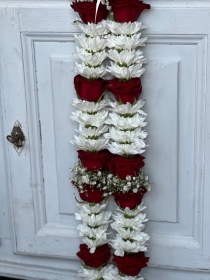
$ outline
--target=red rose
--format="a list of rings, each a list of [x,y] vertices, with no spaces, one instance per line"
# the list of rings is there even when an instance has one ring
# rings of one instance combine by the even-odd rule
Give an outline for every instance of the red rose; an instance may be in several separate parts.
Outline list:
[[[134,78],[130,80],[123,82],[121,82],[116,78],[112,80],[109,80],[108,83],[107,90],[113,93],[115,97],[118,102],[122,101],[124,103],[128,102],[132,104],[134,101],[138,100],[139,97],[142,92],[142,89],[141,82],[140,78]]]
[[[79,13],[80,17],[85,24],[89,23],[88,22],[92,23],[97,23],[107,18],[109,11],[107,10],[107,6],[105,5],[100,4],[98,10],[96,20],[96,22],[95,21],[96,5],[96,1],[92,2],[73,2],[71,5],[71,6],[74,11]]]
[[[107,150],[103,150],[96,153],[92,153],[81,150],[78,150],[78,156],[82,163],[84,167],[86,167],[89,171],[93,171],[101,169],[102,170],[107,168],[107,163],[111,156],[111,153]]]
[[[138,175],[141,168],[145,165],[144,162],[144,157],[143,157],[140,155],[136,155],[131,158],[121,157],[123,156],[117,155],[113,155],[111,159],[108,163],[108,166],[110,170],[115,176],[117,175],[120,179],[125,180],[127,175],[133,176],[134,177]]]
[[[113,260],[117,264],[119,271],[126,275],[133,276],[137,276],[141,270],[143,268],[147,267],[147,264],[149,260],[149,258],[145,256],[144,252],[139,252],[131,255],[125,255],[122,257],[121,257],[114,255]]]
[[[107,244],[103,245],[95,250],[95,253],[91,254],[86,244],[81,244],[80,246],[80,250],[77,254],[77,255],[87,266],[97,268],[102,267],[100,266],[105,265],[109,262],[110,256],[111,258],[110,248]]]
[[[104,194],[103,190],[98,189],[96,186],[89,185],[85,185],[85,191],[83,192],[82,193],[78,186],[76,182],[72,181],[72,184],[77,188],[81,199],[84,201],[91,203],[99,203],[103,201],[104,199],[103,193]]]
[[[85,100],[91,102],[96,102],[101,98],[103,94],[106,89],[106,84],[107,82],[100,78],[95,80],[89,80],[80,75],[76,75],[74,79],[74,83],[77,94],[79,95],[82,100]],[[77,3],[82,3],[80,2],[79,2]]]
[[[116,21],[123,22],[132,22],[137,21],[141,13],[144,9],[150,9],[150,5],[148,4],[143,3],[143,1],[135,0],[113,0],[111,1],[112,9],[114,14],[114,18]]]
[[[147,191],[146,189],[143,189],[136,193],[117,193],[113,194],[114,199],[117,205],[121,208],[125,209],[127,207],[131,209],[133,209],[137,207],[137,206],[141,204],[143,196]]]

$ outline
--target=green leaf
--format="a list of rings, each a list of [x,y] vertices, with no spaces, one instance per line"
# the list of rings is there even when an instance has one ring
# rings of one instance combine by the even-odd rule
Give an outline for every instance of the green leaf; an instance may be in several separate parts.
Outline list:
[[[101,102],[103,97],[104,97],[105,93],[106,92],[104,92],[97,101],[96,103],[100,103]]]

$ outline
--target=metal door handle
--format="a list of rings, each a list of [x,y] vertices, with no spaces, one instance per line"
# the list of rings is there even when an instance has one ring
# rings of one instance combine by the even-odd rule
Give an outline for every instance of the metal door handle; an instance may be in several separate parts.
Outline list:
[[[25,143],[26,139],[26,138],[22,130],[21,123],[20,125],[19,121],[16,121],[11,133],[11,134],[6,137],[9,142],[12,143],[15,149],[20,156],[20,154],[21,152]]]

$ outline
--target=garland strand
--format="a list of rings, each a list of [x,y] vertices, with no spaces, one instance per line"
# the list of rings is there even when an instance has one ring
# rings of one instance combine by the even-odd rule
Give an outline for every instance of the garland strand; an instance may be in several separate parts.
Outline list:
[[[79,161],[71,170],[73,174],[72,183],[77,189],[82,201],[78,201],[79,212],[75,214],[75,218],[82,222],[77,228],[84,244],[80,244],[80,251],[76,254],[82,260],[82,268],[79,272],[79,276],[91,280],[144,280],[139,274],[142,268],[146,267],[149,260],[144,253],[147,249],[147,243],[149,236],[143,230],[147,221],[146,216],[142,211],[146,208],[142,201],[143,196],[150,188],[148,177],[141,169],[144,165],[144,158],[141,154],[145,151],[146,146],[145,139],[148,133],[143,129],[146,125],[146,114],[142,109],[145,102],[139,99],[142,89],[140,77],[145,71],[143,66],[146,62],[142,51],[138,48],[145,45],[146,38],[141,38],[141,30],[145,28],[137,19],[144,9],[148,9],[151,7],[138,0],[85,1],[77,0],[71,4],[73,10],[79,13],[81,19],[77,19],[74,24],[78,26],[83,33],[75,36],[75,41],[82,47],[76,47],[75,57],[81,60],[80,64],[76,62],[75,70],[78,74],[74,77],[74,81],[77,97],[73,99],[72,104],[77,110],[71,114],[71,119],[79,123],[77,131],[79,135],[69,142],[79,147],[78,154]],[[117,207],[116,213],[112,216],[111,212],[105,210],[111,196],[113,196]],[[107,238],[110,222],[112,227],[117,233],[112,241]],[[111,256],[109,244],[114,248],[113,260],[117,266],[107,265]],[[113,94],[116,101],[104,97],[106,89]],[[113,12],[109,15],[115,20],[105,20],[111,7]],[[110,65],[106,66],[107,59],[111,60]],[[106,80],[109,74],[114,78]],[[110,221],[111,215],[114,221]]]

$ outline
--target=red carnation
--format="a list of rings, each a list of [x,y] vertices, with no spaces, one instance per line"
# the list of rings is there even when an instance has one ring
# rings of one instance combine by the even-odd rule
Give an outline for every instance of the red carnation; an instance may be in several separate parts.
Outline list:
[[[107,82],[100,78],[95,80],[89,80],[80,75],[76,75],[78,76],[75,76],[74,81],[75,88],[77,93],[82,100],[85,100],[91,102],[97,102],[102,96],[106,89],[106,84]],[[82,2],[77,2],[80,3]]]
[[[125,180],[127,175],[133,176],[134,177],[138,175],[140,170],[144,165],[144,157],[143,157],[140,155],[136,155],[131,158],[121,157],[123,156],[117,155],[113,155],[111,160],[109,161],[108,166],[111,172],[115,175],[117,175],[120,179]]]
[[[107,90],[113,93],[115,97],[118,102],[123,101],[121,102],[126,103],[128,102],[132,104],[137,100],[142,92],[142,89],[141,82],[140,78],[134,78],[130,80],[123,82],[120,81],[116,78],[112,80],[109,80],[108,83]]]
[[[89,21],[90,23],[97,23],[107,18],[109,12],[107,9],[106,5],[104,5],[100,4],[98,10],[96,20],[96,22],[95,22],[96,6],[96,1],[92,2],[73,2],[71,5],[71,6],[74,11],[79,13],[80,17],[85,24],[86,22],[86,25]]]
[[[143,189],[136,193],[117,193],[113,194],[114,199],[117,205],[121,208],[125,209],[127,207],[131,209],[133,209],[137,207],[137,206],[141,204],[143,196],[147,191],[146,189]]]
[[[80,197],[83,201],[85,201],[89,203],[101,203],[104,199],[103,193],[104,194],[103,190],[98,189],[96,186],[89,185],[85,185],[85,190],[83,193],[78,186],[76,182],[72,181],[72,183],[78,190]]]
[[[86,167],[89,171],[102,170],[107,168],[107,164],[111,156],[111,153],[107,150],[102,150],[96,153],[92,153],[81,150],[78,150],[78,156],[82,163],[84,167]]]
[[[147,264],[149,260],[149,258],[145,256],[144,252],[138,252],[140,253],[135,253],[131,255],[125,255],[122,257],[121,257],[114,255],[113,261],[117,264],[119,271],[126,275],[133,276],[134,276],[138,275],[142,268],[148,267],[147,266]]]
[[[98,268],[108,263],[111,256],[110,249],[110,248],[107,244],[103,245],[102,246],[97,248],[93,254],[91,254],[86,244],[81,244],[80,246],[80,250],[77,254],[77,255],[85,264],[86,265],[90,267]]]
[[[114,14],[114,18],[116,21],[123,22],[132,22],[137,21],[140,15],[144,9],[150,9],[150,5],[148,4],[143,3],[143,1],[135,0],[112,0],[111,3],[112,9]]]

